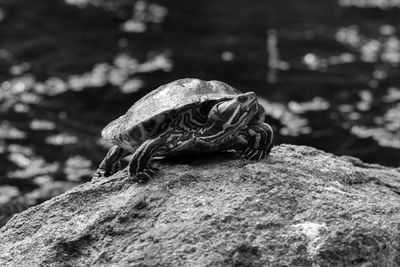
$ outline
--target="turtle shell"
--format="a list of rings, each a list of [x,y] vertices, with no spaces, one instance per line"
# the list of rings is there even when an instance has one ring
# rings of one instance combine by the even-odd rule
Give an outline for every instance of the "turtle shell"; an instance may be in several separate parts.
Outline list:
[[[234,98],[241,92],[225,83],[218,81],[206,81],[198,79],[188,78],[177,80],[167,84],[163,85],[152,91],[136,102],[126,113],[110,123],[103,129],[102,134],[103,138],[117,144],[119,143],[114,141],[122,137],[130,134],[137,126],[145,124],[154,118],[163,118],[161,115],[165,114],[174,110],[177,111],[189,105],[197,104],[201,104],[207,101],[215,101]],[[164,121],[156,119],[157,123],[161,124]],[[138,141],[145,141],[143,140],[135,140]],[[153,126],[157,127],[158,125]]]

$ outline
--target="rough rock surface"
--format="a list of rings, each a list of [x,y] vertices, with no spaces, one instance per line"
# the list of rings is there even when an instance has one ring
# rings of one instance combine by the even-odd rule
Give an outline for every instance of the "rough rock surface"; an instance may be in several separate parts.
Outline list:
[[[164,163],[162,175],[145,185],[129,184],[125,170],[96,182],[87,183],[13,217],[0,231],[0,266],[342,266],[400,266],[400,170],[367,164],[350,157],[338,157],[309,147],[288,145],[281,145],[273,149],[269,158],[260,162],[232,159],[220,155],[200,157],[189,165],[182,160],[173,163]]]

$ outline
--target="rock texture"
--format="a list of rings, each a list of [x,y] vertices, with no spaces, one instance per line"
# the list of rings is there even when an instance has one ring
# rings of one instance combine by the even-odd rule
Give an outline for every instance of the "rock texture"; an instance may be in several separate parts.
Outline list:
[[[400,170],[367,164],[355,158],[335,156],[309,147],[288,145],[281,145],[273,149],[269,158],[260,162],[232,159],[219,155],[200,157],[188,164],[182,160],[163,164],[161,176],[144,185],[129,184],[125,170],[111,177],[85,184],[15,216],[0,230],[0,266],[365,266],[400,266]]]

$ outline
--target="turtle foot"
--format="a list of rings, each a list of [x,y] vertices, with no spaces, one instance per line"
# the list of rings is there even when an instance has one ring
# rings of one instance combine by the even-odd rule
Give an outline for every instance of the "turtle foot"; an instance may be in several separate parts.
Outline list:
[[[159,169],[154,167],[149,167],[135,174],[130,176],[133,182],[141,183],[145,183],[151,180],[151,179],[159,174]]]
[[[112,166],[112,169],[108,171],[100,168],[96,171],[92,178],[92,181],[95,181],[100,179],[104,177],[108,177],[114,174],[120,170],[120,163],[118,162]]]
[[[98,169],[93,176],[91,181],[95,181],[99,180],[106,175],[104,175],[104,170],[102,170]]]
[[[271,150],[261,150],[246,148],[242,153],[243,157],[250,160],[256,160],[258,161],[266,158],[268,155],[270,151]]]
[[[110,171],[106,173],[105,172],[105,176],[109,176],[116,173],[117,172],[121,170],[121,164],[118,160],[118,162],[114,163],[112,166]]]

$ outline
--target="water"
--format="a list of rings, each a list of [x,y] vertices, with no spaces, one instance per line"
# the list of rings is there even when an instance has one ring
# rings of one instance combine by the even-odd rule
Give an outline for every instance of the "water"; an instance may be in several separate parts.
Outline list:
[[[90,179],[109,147],[100,137],[100,131],[108,122],[122,114],[138,99],[154,88],[179,78],[188,77],[222,80],[243,91],[255,91],[266,108],[269,122],[274,126],[277,134],[276,143],[288,143],[310,145],[338,155],[351,155],[369,162],[398,167],[400,158],[400,86],[399,81],[400,47],[400,1],[342,0],[338,1],[256,0],[250,2],[241,0],[171,1],[41,0],[32,5],[30,0],[0,0],[0,196],[0,225],[13,213],[46,200]]]

